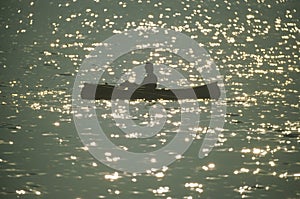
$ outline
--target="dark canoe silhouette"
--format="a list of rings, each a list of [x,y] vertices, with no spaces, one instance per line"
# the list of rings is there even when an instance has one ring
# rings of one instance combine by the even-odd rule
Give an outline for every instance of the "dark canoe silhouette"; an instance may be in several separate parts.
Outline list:
[[[129,99],[133,100],[137,99],[154,100],[162,99],[167,100],[190,99],[218,99],[220,96],[220,90],[216,82],[209,84],[190,88],[176,89],[150,89],[142,86],[142,87],[137,88],[131,96],[131,92],[120,87],[116,87],[111,85],[105,84],[93,84],[85,83],[82,89],[81,94],[81,99],[96,100],[101,100],[122,99]]]

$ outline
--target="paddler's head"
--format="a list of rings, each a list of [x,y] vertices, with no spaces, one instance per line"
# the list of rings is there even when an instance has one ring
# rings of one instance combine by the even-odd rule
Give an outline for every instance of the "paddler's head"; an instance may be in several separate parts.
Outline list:
[[[146,62],[145,67],[146,73],[153,73],[153,64],[149,62]]]

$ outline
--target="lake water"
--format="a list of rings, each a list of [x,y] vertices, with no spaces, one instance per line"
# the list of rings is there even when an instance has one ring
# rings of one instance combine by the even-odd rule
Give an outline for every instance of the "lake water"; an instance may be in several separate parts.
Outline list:
[[[0,71],[1,135],[0,140],[1,198],[200,198],[300,198],[300,156],[299,149],[300,137],[299,90],[300,84],[299,71],[299,12],[300,2],[295,0],[257,1],[122,1],[95,0],[91,1],[13,1],[1,2],[0,20],[1,24]],[[72,110],[72,88],[77,74],[83,61],[96,44],[124,30],[138,27],[161,27],[178,31],[192,38],[207,50],[224,77],[226,92],[227,111],[225,125],[216,145],[207,158],[199,159],[198,154],[209,118],[210,101],[199,101],[201,111],[200,122],[200,130],[195,131],[195,139],[189,149],[172,164],[160,170],[155,170],[140,174],[118,171],[106,166],[93,157],[84,146],[79,137],[74,124]],[[132,151],[151,151],[166,145],[174,136],[179,122],[180,114],[177,102],[168,101],[146,102],[140,101],[132,105],[131,115],[137,124],[145,124],[148,110],[154,103],[165,107],[169,122],[160,133],[150,140],[126,139],[112,120],[109,101],[96,101],[97,114],[106,134],[116,145],[123,146]],[[135,62],[143,62],[146,55],[151,58],[151,52],[145,51],[122,57],[114,62],[102,81],[115,84],[119,75],[126,69],[133,67]],[[182,61],[177,56],[160,55],[178,71],[189,76],[192,83],[202,85],[201,78]],[[153,61],[158,60],[154,54]]]

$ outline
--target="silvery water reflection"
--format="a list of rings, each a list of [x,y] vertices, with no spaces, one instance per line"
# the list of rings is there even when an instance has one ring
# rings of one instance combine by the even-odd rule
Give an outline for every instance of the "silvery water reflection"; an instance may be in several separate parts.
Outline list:
[[[72,105],[74,112],[74,122],[81,140],[95,158],[108,166],[121,171],[140,173],[149,170],[158,169],[169,165],[185,152],[193,141],[192,134],[198,125],[199,115],[197,102],[188,102],[192,100],[212,98],[211,109],[211,115],[208,129],[199,153],[200,158],[207,156],[214,146],[223,128],[226,110],[225,93],[223,82],[215,65],[204,48],[199,47],[199,44],[185,35],[174,31],[160,28],[137,28],[111,37],[100,43],[87,57],[83,62],[78,73],[73,87],[72,98]],[[166,100],[180,100],[180,120],[176,135],[170,142],[160,149],[145,153],[137,153],[125,150],[112,143],[105,135],[107,130],[102,128],[94,108],[95,103],[88,100],[105,99],[112,101],[112,109],[113,115],[120,113],[129,113],[129,105],[127,101],[140,99],[157,101],[161,99]],[[102,83],[103,74],[112,63],[121,56],[137,50],[142,52],[147,49],[159,55],[160,51],[173,53],[190,64],[194,70],[199,72],[204,82],[211,84],[200,87],[191,87],[177,86],[184,80],[190,84],[183,74],[171,68],[165,70],[158,64],[153,65],[150,61],[161,63],[160,56],[140,56],[139,59],[147,59],[145,66],[146,73],[137,73],[136,67],[132,68],[136,75],[145,79],[140,83],[136,81],[126,82],[114,86]],[[116,124],[124,133],[132,135],[136,138],[151,138],[162,129],[166,121],[163,115],[164,107],[156,105],[149,108],[149,125],[138,126],[130,119],[115,118],[109,124]],[[154,73],[154,66],[166,72],[170,70],[170,74],[164,76],[166,84],[158,79]],[[145,83],[150,72],[155,78],[155,82]],[[157,85],[166,86],[166,89],[158,89]],[[126,58],[123,62],[129,61]],[[194,111],[187,111],[187,108]],[[212,84],[212,80],[217,82]]]
[[[298,2],[294,1],[252,2],[237,1],[231,2],[184,1],[160,2],[147,1],[133,2],[93,1],[87,2],[71,1],[60,3],[59,2],[11,2],[1,5],[1,80],[1,142],[1,197],[6,198],[13,198],[17,196],[59,198],[63,195],[69,198],[143,198],[164,197],[178,198],[219,197],[288,197],[295,198],[299,197],[299,115],[299,41],[296,37],[299,33]],[[205,130],[202,126],[206,126],[206,114],[202,115],[202,125],[195,136],[196,139],[189,150],[173,164],[159,171],[153,171],[143,175],[131,175],[114,171],[100,164],[91,157],[81,143],[71,120],[71,88],[79,66],[95,42],[105,39],[123,29],[134,28],[138,26],[155,26],[166,27],[183,32],[204,45],[220,68],[225,80],[227,91],[228,112],[225,130],[213,152],[203,162],[196,159],[202,134]],[[148,150],[161,146],[172,138],[172,126],[176,126],[177,115],[178,111],[174,102],[158,102],[168,106],[170,125],[166,131],[161,133],[161,139],[156,142],[149,140],[145,143],[136,143],[125,146],[132,149],[138,147]],[[184,62],[174,61],[173,66],[188,73],[190,82],[200,85],[199,79]],[[124,139],[118,136],[117,132],[112,131],[109,136],[120,145],[125,145]],[[208,110],[209,102],[199,102],[202,113]],[[143,115],[146,105],[140,103],[137,114]],[[128,69],[139,60],[133,58],[127,62]],[[109,102],[98,102],[97,106],[110,106]],[[110,114],[105,112],[97,115],[109,119]],[[116,82],[107,74],[106,82],[111,83]],[[113,68],[125,65],[116,62]],[[125,71],[116,70],[118,74]],[[106,122],[107,128],[112,127]]]

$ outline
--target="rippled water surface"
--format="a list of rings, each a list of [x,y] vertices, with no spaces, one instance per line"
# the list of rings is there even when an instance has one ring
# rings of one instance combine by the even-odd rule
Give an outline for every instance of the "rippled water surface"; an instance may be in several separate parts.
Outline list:
[[[300,158],[299,147],[300,137],[299,90],[300,84],[299,71],[299,12],[300,2],[295,0],[247,1],[118,1],[99,0],[89,1],[14,1],[1,1],[0,24],[0,101],[1,105],[0,136],[0,159],[1,181],[0,198],[186,198],[300,198]],[[209,120],[210,101],[198,100],[201,112],[200,125],[194,132],[194,141],[189,149],[171,165],[141,174],[133,174],[114,170],[104,165],[91,156],[77,134],[73,120],[71,100],[73,83],[82,62],[96,44],[124,30],[139,27],[157,27],[168,28],[186,34],[203,46],[214,60],[224,78],[227,108],[226,121],[223,132],[212,152],[205,159],[199,159],[198,154]],[[153,151],[167,144],[173,138],[180,121],[180,112],[178,102],[160,100],[155,102],[131,102],[131,115],[136,124],[143,125],[147,124],[149,107],[157,105],[164,106],[167,116],[167,122],[162,131],[150,139],[143,140],[126,138],[113,121],[109,101],[96,101],[97,116],[107,135],[115,144],[132,151]],[[130,53],[116,60],[104,74],[102,81],[114,85],[122,73],[144,62],[146,57],[154,62],[161,62],[170,66],[186,76],[192,84],[200,86],[203,82],[197,72],[184,61],[173,55],[146,51]]]

